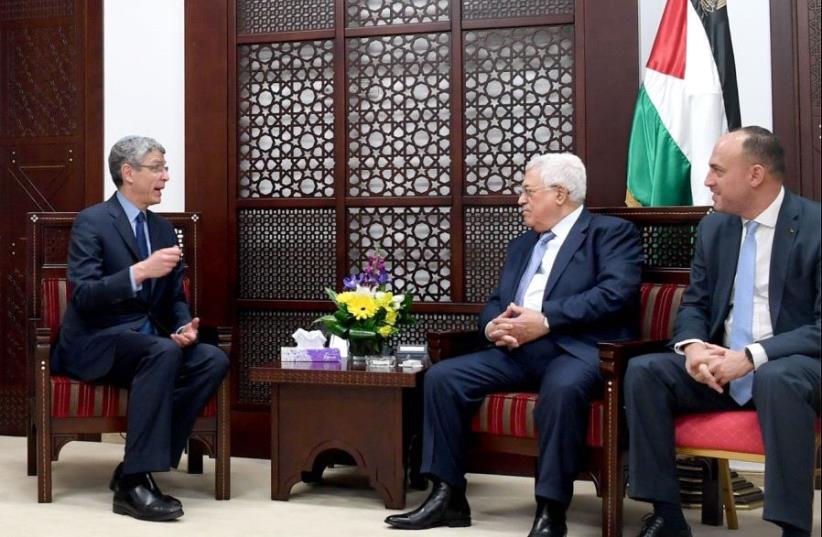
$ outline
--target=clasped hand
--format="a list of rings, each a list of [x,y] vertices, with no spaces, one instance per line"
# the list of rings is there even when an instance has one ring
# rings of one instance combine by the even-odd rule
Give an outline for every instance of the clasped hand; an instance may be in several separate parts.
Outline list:
[[[488,337],[499,347],[506,347],[511,350],[545,335],[549,332],[544,323],[544,317],[542,313],[537,311],[518,306],[512,303],[508,305],[505,311],[491,321],[487,330]]]
[[[685,349],[685,367],[690,376],[695,380],[708,386],[719,393],[723,393],[725,385],[731,381],[741,377],[753,370],[753,366],[743,351],[734,351],[715,344],[697,342],[688,345]]]

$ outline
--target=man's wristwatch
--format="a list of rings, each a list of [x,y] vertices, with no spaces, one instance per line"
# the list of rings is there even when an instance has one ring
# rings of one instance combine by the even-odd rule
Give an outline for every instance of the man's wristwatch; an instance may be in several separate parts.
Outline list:
[[[751,364],[755,366],[754,359],[752,353],[748,347],[744,347],[744,352],[748,360]]]
[[[550,332],[550,327],[549,322],[547,318],[547,316],[543,315],[543,324],[546,329]]]

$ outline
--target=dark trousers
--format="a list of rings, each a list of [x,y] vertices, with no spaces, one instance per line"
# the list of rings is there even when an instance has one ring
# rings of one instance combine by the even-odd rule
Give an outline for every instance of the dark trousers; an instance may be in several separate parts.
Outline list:
[[[764,364],[754,373],[753,400],[745,407],[756,408],[766,453],[764,519],[775,522],[782,522],[809,531],[812,524],[815,421],[819,414],[820,396],[820,360],[798,355],[775,359]],[[629,490],[632,498],[648,501],[663,501],[679,503],[679,486],[675,466],[674,417],[679,413],[718,410],[739,410],[739,406],[727,393],[720,394],[691,378],[684,367],[684,357],[673,353],[659,353],[631,359],[625,378],[625,400],[629,430]]]
[[[465,488],[464,463],[467,437],[470,433],[470,421],[486,395],[494,392],[519,389],[538,390],[539,398],[534,413],[534,421],[538,434],[539,454],[535,496],[569,504],[573,491],[573,482],[582,467],[590,400],[601,392],[602,381],[598,368],[563,352],[556,346],[556,352],[541,356],[530,356],[517,352],[508,353],[494,348],[442,361],[425,373],[424,388],[423,460],[421,471],[456,487]]]
[[[116,336],[114,362],[111,370],[99,381],[114,384],[129,390],[127,435],[123,469],[124,473],[166,471],[172,466],[177,466],[196,419],[206,402],[215,392],[228,370],[228,359],[220,349],[209,344],[199,343],[183,348],[168,338],[134,332],[126,332]]]

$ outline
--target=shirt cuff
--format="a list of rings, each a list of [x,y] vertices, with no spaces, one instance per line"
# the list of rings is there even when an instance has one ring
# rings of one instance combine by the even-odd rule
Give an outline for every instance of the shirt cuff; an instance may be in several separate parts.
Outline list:
[[[138,285],[136,282],[134,275],[134,267],[130,265],[129,270],[129,275],[131,286],[132,289],[135,295],[142,289],[142,284]]]
[[[484,334],[486,338],[488,341],[492,341],[489,335],[489,328],[492,323],[490,322],[486,324],[484,330]]]
[[[768,357],[766,352],[764,348],[761,344],[755,343],[745,347],[750,351],[753,358],[754,368],[756,370],[764,363],[768,362]]]
[[[679,342],[674,345],[674,350],[677,354],[681,355],[685,355],[684,347],[692,343],[704,343],[704,341],[696,338],[688,339]]]

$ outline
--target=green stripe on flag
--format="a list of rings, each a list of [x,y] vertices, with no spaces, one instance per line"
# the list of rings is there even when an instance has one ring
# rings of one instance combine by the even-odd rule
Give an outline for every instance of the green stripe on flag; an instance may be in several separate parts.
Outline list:
[[[629,145],[627,179],[628,196],[633,198],[642,206],[692,205],[690,178],[690,162],[682,152],[662,122],[655,107],[649,98],[643,85],[640,90],[633,118],[633,125]]]

